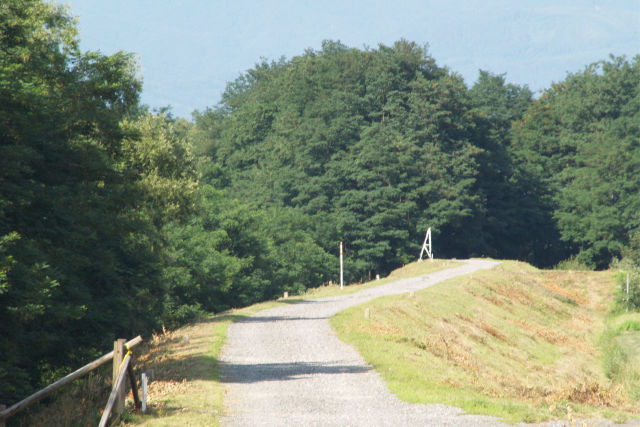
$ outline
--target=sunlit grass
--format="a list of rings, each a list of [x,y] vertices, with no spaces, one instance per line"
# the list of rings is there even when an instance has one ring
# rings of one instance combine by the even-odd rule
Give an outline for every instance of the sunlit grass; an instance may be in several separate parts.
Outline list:
[[[551,419],[570,419],[574,417],[605,418],[621,421],[638,414],[638,408],[627,391],[605,376],[605,356],[600,352],[601,337],[607,328],[633,324],[638,319],[634,313],[612,322],[607,310],[613,305],[611,272],[539,271],[526,264],[506,262],[492,270],[478,272],[461,279],[454,279],[411,296],[405,295],[379,299],[340,314],[331,320],[344,340],[355,343],[361,353],[380,372],[392,391],[408,402],[443,403],[461,407],[467,412],[499,416],[510,422],[521,421],[533,422]],[[151,388],[151,414],[144,416],[128,415],[128,423],[148,425],[218,425],[223,411],[223,385],[218,381],[217,360],[226,339],[227,328],[234,321],[280,304],[351,293],[403,278],[417,276],[461,264],[449,261],[436,260],[411,264],[382,280],[347,286],[342,290],[336,285],[313,289],[303,295],[226,312],[159,337],[139,364],[156,371],[156,379]],[[615,341],[627,350],[637,343]],[[364,319],[363,310],[369,307],[369,319]]]
[[[448,404],[460,407],[469,413],[496,415],[509,422],[537,422],[551,419],[598,418],[605,417],[621,420],[640,415],[640,407],[628,387],[606,377],[599,338],[605,330],[609,308],[613,306],[614,280],[611,272],[539,271],[523,263],[505,262],[491,270],[480,271],[466,277],[453,279],[416,293],[411,299],[407,295],[386,297],[341,312],[331,320],[341,339],[355,345],[368,362],[374,366],[388,383],[390,389],[402,399],[411,402]],[[363,315],[363,308],[369,308],[369,318]]]

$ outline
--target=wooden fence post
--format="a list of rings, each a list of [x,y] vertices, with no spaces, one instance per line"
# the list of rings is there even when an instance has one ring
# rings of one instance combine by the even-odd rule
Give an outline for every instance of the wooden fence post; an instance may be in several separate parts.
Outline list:
[[[20,401],[12,405],[3,412],[0,410],[5,423],[8,418],[36,402],[52,394],[57,390],[92,371],[113,359],[113,351],[106,354],[64,377]],[[142,342],[142,338],[138,336],[126,343],[131,348]],[[1,424],[0,422],[0,427],[4,427]]]
[[[5,421],[4,419],[0,419],[0,427],[5,427]],[[6,405],[2,404],[0,404],[0,412],[1,412],[6,409]]]
[[[141,409],[141,404],[137,388],[137,383],[135,375],[133,369],[133,361],[131,361],[127,368],[127,373],[129,377],[132,394],[134,402],[135,409]]]
[[[122,363],[125,353],[124,349],[125,339],[121,338],[114,342],[114,347],[113,366],[112,387],[115,387],[118,377],[119,369]],[[117,394],[113,410],[114,414],[117,416],[121,415],[124,411],[125,395],[126,386],[121,389]]]
[[[106,427],[106,425],[113,409],[118,396],[125,387],[125,378],[127,375],[127,369],[131,361],[131,357],[124,357],[122,366],[119,370],[119,374],[110,395],[106,406],[103,412],[98,427]],[[118,416],[119,415],[115,415],[114,418]]]

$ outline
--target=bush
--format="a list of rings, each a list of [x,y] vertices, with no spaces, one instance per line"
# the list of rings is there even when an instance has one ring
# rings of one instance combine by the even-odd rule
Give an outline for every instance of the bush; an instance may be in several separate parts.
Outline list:
[[[575,256],[571,256],[571,257],[560,262],[555,265],[554,269],[559,270],[583,270],[590,271],[594,268],[589,267],[586,263],[579,259]]]

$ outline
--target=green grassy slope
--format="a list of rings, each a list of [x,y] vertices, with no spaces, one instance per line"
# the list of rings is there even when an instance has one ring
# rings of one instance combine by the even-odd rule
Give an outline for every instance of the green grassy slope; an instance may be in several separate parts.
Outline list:
[[[461,407],[468,412],[501,416],[507,421],[541,421],[550,419],[595,418],[626,419],[640,415],[640,406],[635,398],[638,382],[637,375],[626,373],[624,382],[606,367],[611,354],[604,349],[603,336],[609,335],[615,287],[614,274],[609,272],[541,271],[523,263],[505,262],[496,268],[446,282],[417,293],[412,297],[405,295],[382,298],[342,312],[332,319],[332,324],[342,339],[355,345],[361,353],[381,374],[393,392],[406,402],[445,403]],[[632,350],[631,338],[613,333],[615,341],[623,340],[624,348]],[[364,308],[369,308],[369,319],[363,315]]]

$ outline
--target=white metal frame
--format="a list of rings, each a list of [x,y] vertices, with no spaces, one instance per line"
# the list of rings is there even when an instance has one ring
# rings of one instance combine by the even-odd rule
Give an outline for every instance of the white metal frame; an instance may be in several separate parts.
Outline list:
[[[426,234],[424,242],[422,246],[422,247],[418,261],[422,261],[423,255],[426,252],[430,260],[433,260],[432,244],[431,233],[431,228],[429,227]]]

